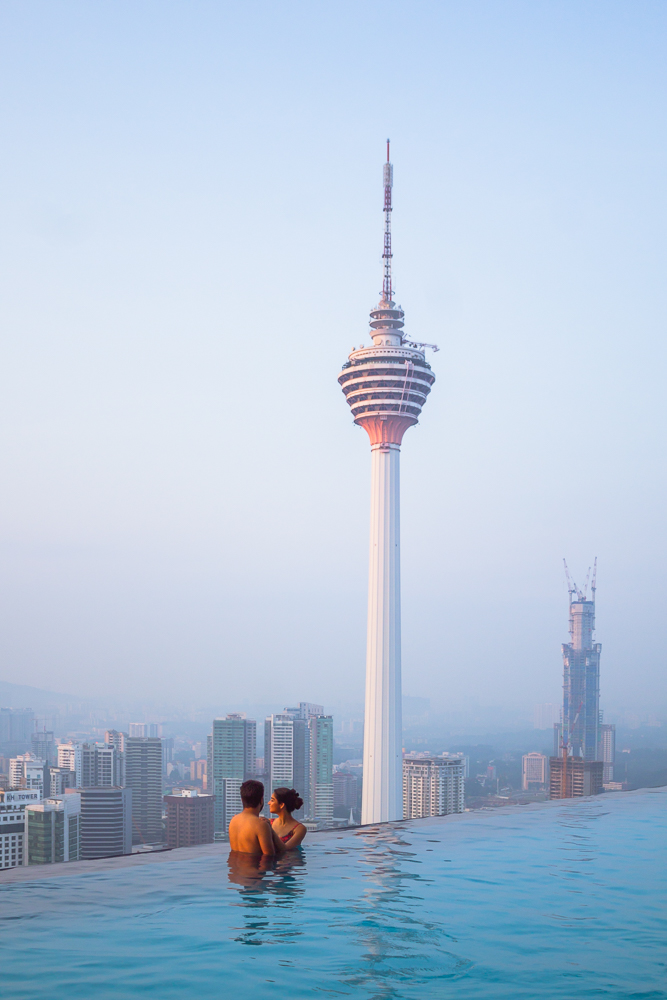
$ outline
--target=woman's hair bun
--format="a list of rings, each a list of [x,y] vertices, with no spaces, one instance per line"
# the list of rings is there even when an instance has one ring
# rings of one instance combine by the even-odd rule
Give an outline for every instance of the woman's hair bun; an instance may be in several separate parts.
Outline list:
[[[294,788],[290,789],[286,787],[282,787],[274,789],[274,794],[278,802],[285,805],[288,811],[292,813],[302,808],[303,804],[303,800]]]

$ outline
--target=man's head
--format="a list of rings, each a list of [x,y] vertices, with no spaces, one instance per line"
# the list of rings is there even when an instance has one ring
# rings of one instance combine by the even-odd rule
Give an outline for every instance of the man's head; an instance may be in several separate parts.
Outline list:
[[[264,786],[262,782],[252,779],[250,779],[243,782],[240,788],[240,795],[244,808],[251,808],[256,809],[263,807],[264,797]]]

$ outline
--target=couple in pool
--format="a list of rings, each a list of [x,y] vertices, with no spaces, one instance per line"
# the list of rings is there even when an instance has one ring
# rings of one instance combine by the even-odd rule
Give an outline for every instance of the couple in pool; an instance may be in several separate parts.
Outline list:
[[[264,784],[256,780],[247,780],[241,785],[240,792],[243,807],[243,811],[232,818],[229,826],[229,841],[232,852],[255,855],[270,856],[281,855],[300,846],[307,833],[305,826],[292,817],[292,813],[301,808],[304,802],[294,789],[282,788],[275,789],[269,802],[269,811],[277,817],[270,822],[260,814],[264,806]]]

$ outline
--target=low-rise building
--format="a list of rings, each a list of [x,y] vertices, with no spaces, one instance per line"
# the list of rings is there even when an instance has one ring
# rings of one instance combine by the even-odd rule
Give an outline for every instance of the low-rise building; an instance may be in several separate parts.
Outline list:
[[[37,803],[26,805],[23,860],[23,865],[54,863],[80,860],[80,827],[81,797],[76,791],[63,797],[49,798]]]

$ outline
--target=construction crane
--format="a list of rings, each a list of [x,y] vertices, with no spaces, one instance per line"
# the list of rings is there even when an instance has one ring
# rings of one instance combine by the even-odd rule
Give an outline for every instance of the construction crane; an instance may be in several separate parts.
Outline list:
[[[591,574],[591,567],[589,567],[588,570],[584,588],[583,591],[583,599],[586,600],[587,598],[587,594],[589,581]]]
[[[568,567],[565,558],[563,558],[563,562],[564,566],[569,596],[570,594],[570,602],[572,602],[572,594],[578,594],[576,586],[570,575]]]

